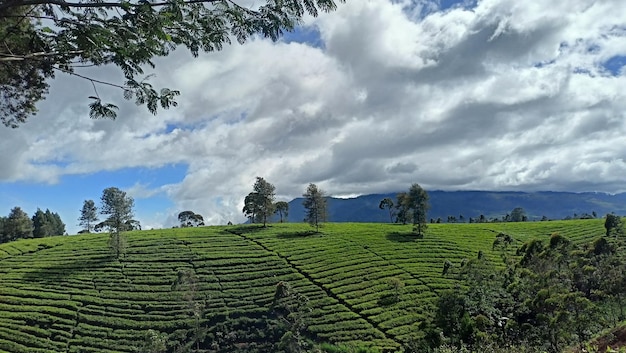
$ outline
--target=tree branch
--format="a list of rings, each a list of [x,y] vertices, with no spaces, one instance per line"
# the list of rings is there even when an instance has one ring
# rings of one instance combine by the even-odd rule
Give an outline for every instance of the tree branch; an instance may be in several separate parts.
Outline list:
[[[164,6],[170,4],[169,2],[160,2],[136,4],[128,3],[123,5],[122,2],[83,2],[85,3],[68,2],[64,0],[21,0],[17,1],[6,1],[0,4],[0,10],[16,7],[38,5],[55,5],[64,7],[85,8],[124,8],[125,6],[136,7],[148,6],[153,7]],[[183,2],[184,4],[205,3],[210,3],[221,2],[224,0],[188,0]]]
[[[125,90],[129,88],[124,86],[123,86],[104,81],[99,80],[88,77],[59,67],[55,66],[54,69],[70,75],[76,76],[80,78],[85,79],[89,81],[93,84],[93,83],[97,83],[110,86],[117,88],[119,88]]]
[[[76,55],[84,53],[84,51],[76,50],[78,51],[56,52],[42,52],[32,53],[24,55],[16,55],[12,54],[0,53],[0,62],[17,61],[22,61],[31,59],[35,59],[43,57],[65,56],[69,54],[70,55]]]

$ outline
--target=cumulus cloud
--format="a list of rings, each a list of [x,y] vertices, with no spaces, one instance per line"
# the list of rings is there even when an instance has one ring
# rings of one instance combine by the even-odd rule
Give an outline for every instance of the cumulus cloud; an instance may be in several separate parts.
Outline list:
[[[173,163],[188,164],[188,173],[181,182],[149,189],[139,180],[131,192],[140,195],[166,194],[178,209],[193,209],[202,213],[209,224],[241,220],[242,201],[258,175],[273,183],[282,200],[300,196],[310,181],[332,194],[357,194],[403,190],[415,181],[430,189],[622,191],[626,165],[626,99],[624,70],[616,76],[602,65],[613,57],[626,54],[626,31],[623,26],[624,1],[572,0],[556,3],[483,0],[472,6],[458,6],[439,11],[434,3],[384,0],[348,1],[336,11],[307,22],[319,31],[321,46],[257,40],[194,59],[180,50],[158,61],[156,84],[181,90],[180,107],[152,116],[129,102],[119,101],[119,93],[105,88],[100,94],[121,105],[118,121],[90,121],[85,101],[91,85],[67,77],[56,80],[50,98],[41,105],[41,114],[17,130],[0,129],[0,144],[5,151],[0,178],[5,181],[26,180],[53,182],[65,174],[83,174],[136,166],[157,167]],[[111,68],[92,72],[102,78],[117,77]]]

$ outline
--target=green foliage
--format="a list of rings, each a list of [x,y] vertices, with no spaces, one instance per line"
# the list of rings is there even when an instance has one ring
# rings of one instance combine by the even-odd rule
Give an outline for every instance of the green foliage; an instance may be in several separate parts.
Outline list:
[[[276,41],[285,31],[293,30],[305,15],[317,16],[320,11],[333,11],[336,7],[335,0],[301,0],[285,2],[270,0],[254,10],[231,1],[204,0],[200,1],[175,0],[162,2],[118,1],[57,2],[50,0],[19,0],[0,3],[0,41],[0,86],[3,99],[0,103],[1,121],[6,125],[15,127],[36,111],[35,104],[44,97],[48,89],[47,79],[54,77],[55,71],[91,81],[94,87],[91,106],[91,117],[115,118],[117,106],[101,101],[95,84],[103,84],[119,88],[125,99],[134,99],[136,104],[145,105],[151,113],[156,113],[158,107],[166,109],[177,104],[175,98],[180,92],[165,88],[157,90],[142,77],[146,67],[154,68],[153,58],[167,55],[178,46],[186,47],[195,57],[201,51],[209,52],[220,50],[234,38],[241,44],[256,34]],[[75,69],[87,65],[99,66],[115,64],[123,73],[125,82],[121,84],[97,80],[77,73]]]
[[[280,223],[282,223],[287,220],[289,212],[289,203],[288,203],[284,201],[279,201],[274,204],[275,212],[279,215],[280,219]]]
[[[111,252],[115,258],[119,259],[126,251],[127,243],[126,239],[121,233],[117,232],[110,232],[108,244]]]
[[[390,198],[385,198],[380,202],[379,207],[381,209],[387,209],[389,214],[391,224],[392,222],[393,224],[393,218],[395,214],[394,209],[394,204],[392,199]]]
[[[42,24],[34,19],[41,14],[39,9],[31,6],[12,7],[4,8],[9,3],[3,2],[0,6],[0,84],[0,120],[5,126],[16,127],[37,111],[36,103],[48,93],[47,79],[54,77],[54,61],[48,56],[43,55],[35,56],[34,53],[43,52],[49,50],[43,38],[43,33],[38,33],[38,27]]]
[[[605,221],[604,226],[606,230],[606,236],[609,236],[613,234],[616,236],[623,235],[623,229],[622,222],[620,217],[612,214],[607,214],[605,218]]]
[[[397,195],[397,201],[395,205],[396,211],[396,222],[404,224],[411,222],[413,225],[413,232],[422,238],[427,228],[427,212],[430,207],[428,201],[429,198],[427,192],[418,184],[412,184],[408,192],[402,192]],[[388,208],[389,202],[393,205],[393,202],[383,200],[379,206],[382,208],[384,201]],[[391,217],[391,208],[389,208],[390,212]]]
[[[306,191],[303,195],[304,198],[303,203],[305,210],[305,221],[309,223],[311,226],[316,228],[316,232],[319,232],[319,228],[321,223],[326,221],[328,216],[327,207],[327,201],[325,197],[325,193],[314,184],[310,183]]]
[[[197,213],[187,210],[189,211],[183,211],[178,214],[178,219],[181,225],[181,227],[193,227],[204,226],[204,220],[201,214],[195,214]]]
[[[167,338],[167,352],[180,350],[222,352],[280,352],[279,342],[298,342],[293,334],[285,336],[291,323],[301,328],[300,343],[332,341],[340,352],[395,352],[406,346],[406,352],[428,352],[443,342],[450,349],[484,352],[548,352],[551,333],[560,347],[588,336],[607,322],[610,309],[619,317],[618,297],[623,294],[624,266],[621,254],[621,242],[605,237],[614,253],[595,252],[591,241],[596,239],[603,220],[508,223],[460,224],[431,224],[428,233],[433,235],[419,240],[411,234],[411,226],[383,224],[326,224],[325,237],[312,235],[306,223],[286,223],[264,228],[255,225],[169,229],[126,233],[126,254],[117,261],[109,256],[108,235],[96,234],[23,240],[0,245],[0,272],[4,281],[0,291],[0,342],[12,352],[67,351],[101,351],[132,352],[145,343],[148,330]],[[515,256],[515,247],[536,237],[543,239],[543,245],[524,266],[519,264],[525,253]],[[447,303],[454,310],[440,313],[440,322],[453,322],[453,328],[443,338],[434,323],[438,303]],[[492,249],[494,241],[501,232],[512,239],[510,247]],[[306,310],[296,310],[298,299],[285,293],[298,293],[306,297]],[[441,276],[441,265],[446,259],[454,265],[446,276]],[[570,241],[569,245],[545,236],[556,233]],[[380,297],[394,297],[398,291],[398,300],[380,305]],[[501,263],[503,251],[513,264]],[[286,291],[277,291],[279,282],[287,283]],[[310,347],[306,349],[324,351],[328,346]]]
[[[108,217],[101,223],[99,228],[107,228],[110,232],[118,234],[123,231],[130,230],[129,227],[132,223],[134,202],[133,198],[129,196],[123,191],[115,187],[109,187],[104,190],[101,199],[100,213]]]
[[[399,223],[406,224],[412,221],[412,214],[410,211],[410,201],[407,192],[404,192],[397,194],[397,201],[395,205],[396,210],[396,222]]]
[[[93,200],[85,200],[82,208],[80,211],[80,216],[78,220],[80,221],[79,225],[82,226],[86,233],[90,233],[94,228],[94,224],[98,219],[97,212],[97,208]]]
[[[167,351],[167,334],[150,329],[146,333],[143,341],[136,351],[138,353],[163,353]]]
[[[33,236],[36,238],[40,238],[57,235],[63,235],[65,232],[65,224],[61,220],[60,216],[56,213],[51,213],[48,209],[44,212],[38,208],[36,213],[32,216],[33,232]]]
[[[524,209],[520,207],[517,207],[512,210],[509,218],[508,221],[515,222],[522,222],[527,221],[527,217]]]
[[[274,204],[275,194],[275,186],[258,176],[255,183],[253,186],[253,192],[247,195],[244,201],[243,213],[248,217],[251,223],[263,223],[264,228],[267,224],[270,217],[274,214],[276,205]]]
[[[4,219],[3,226],[3,237],[2,242],[6,242],[13,241],[18,239],[31,238],[33,235],[33,226],[32,221],[24,211],[19,207],[14,207],[10,212],[8,216]]]
[[[260,219],[264,226],[266,226],[270,217],[274,214],[275,208],[274,202],[275,196],[275,186],[268,182],[264,178],[258,177],[253,187],[253,192],[256,196],[254,200],[255,200],[256,204],[256,216]]]

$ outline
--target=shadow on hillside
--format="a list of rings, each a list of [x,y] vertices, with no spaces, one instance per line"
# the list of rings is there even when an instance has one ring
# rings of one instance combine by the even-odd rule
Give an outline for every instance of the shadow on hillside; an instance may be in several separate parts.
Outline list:
[[[82,273],[88,273],[95,270],[99,270],[113,262],[113,257],[104,256],[96,259],[82,259],[78,258],[73,260],[69,260],[45,267],[36,267],[31,271],[23,273],[23,279],[30,282],[41,283],[50,283],[57,284],[61,281],[67,280],[70,277]]]
[[[222,232],[226,233],[237,234],[239,235],[251,233],[255,233],[270,228],[270,226],[265,227],[262,225],[254,224],[252,225],[247,225],[229,226]]]
[[[386,239],[397,242],[414,242],[418,240],[423,239],[423,235],[419,236],[411,232],[391,232],[386,235]]]
[[[317,232],[313,230],[309,230],[307,231],[291,232],[281,233],[277,235],[277,238],[287,239],[300,238],[316,236],[321,236],[322,234],[321,232]]]

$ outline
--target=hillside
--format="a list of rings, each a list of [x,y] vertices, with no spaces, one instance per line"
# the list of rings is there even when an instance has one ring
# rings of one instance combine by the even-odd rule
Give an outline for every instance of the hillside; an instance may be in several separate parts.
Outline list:
[[[504,192],[482,191],[436,191],[428,191],[431,208],[428,213],[429,218],[446,220],[448,216],[464,216],[466,223],[470,217],[478,218],[481,214],[488,218],[494,217],[499,218],[517,207],[523,207],[530,220],[539,220],[544,216],[550,219],[557,220],[578,215],[595,213],[600,217],[608,213],[613,213],[621,215],[626,215],[626,194],[584,193],[560,192]],[[329,198],[328,206],[330,222],[389,222],[389,216],[386,210],[382,210],[378,207],[381,200],[388,197],[395,201],[397,193],[364,195],[354,198],[343,199],[337,198]],[[289,220],[300,221],[304,218],[304,210],[302,206],[302,198],[296,198],[290,202]]]
[[[492,243],[499,232],[510,234],[516,246],[531,238],[546,238],[555,231],[577,242],[587,241],[603,233],[602,220],[580,220],[576,221],[478,224],[431,224],[425,238],[417,239],[409,235],[410,226],[386,224],[326,224],[321,235],[309,235],[309,226],[302,224],[274,224],[266,229],[255,226],[209,227],[132,232],[127,234],[127,254],[119,260],[112,259],[107,246],[107,235],[97,234],[25,240],[0,245],[0,352],[133,352],[150,329],[167,334],[170,342],[193,339],[190,333],[195,323],[183,294],[173,286],[181,269],[190,269],[198,279],[197,289],[206,308],[200,324],[208,329],[207,335],[199,344],[208,352],[225,352],[252,346],[261,347],[269,337],[262,333],[278,281],[286,281],[308,298],[312,311],[307,314],[310,334],[318,341],[377,347],[384,351],[394,351],[420,332],[419,324],[432,313],[433,302],[442,290],[454,287],[459,282],[453,277],[441,275],[443,264],[447,259],[456,266],[466,259],[475,258],[480,250],[496,264],[500,256],[492,250]],[[396,278],[404,284],[398,302],[384,302],[395,293],[389,283],[390,278]]]

